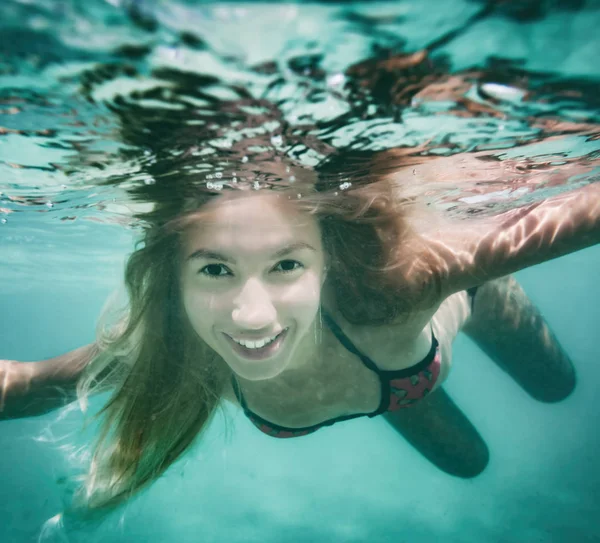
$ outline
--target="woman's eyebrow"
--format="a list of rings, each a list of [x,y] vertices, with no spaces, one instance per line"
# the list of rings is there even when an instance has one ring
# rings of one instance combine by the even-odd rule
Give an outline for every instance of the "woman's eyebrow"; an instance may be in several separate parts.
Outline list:
[[[236,260],[226,255],[210,249],[200,248],[195,251],[186,258],[186,261],[202,258],[217,260],[229,263],[236,264]],[[272,254],[272,258],[280,258],[300,249],[307,249],[316,252],[315,248],[309,244],[304,242],[297,242],[286,246],[278,250]]]
[[[273,254],[273,258],[279,258],[287,255],[295,251],[302,249],[307,249],[316,252],[315,248],[309,244],[304,242],[298,242],[288,245],[277,251]]]
[[[217,260],[221,261],[236,264],[235,260],[226,256],[222,254],[208,249],[200,248],[187,257],[186,261],[203,258]]]

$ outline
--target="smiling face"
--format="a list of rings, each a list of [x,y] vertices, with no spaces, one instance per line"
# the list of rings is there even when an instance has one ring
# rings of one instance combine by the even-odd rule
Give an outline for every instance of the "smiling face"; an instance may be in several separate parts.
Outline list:
[[[191,325],[199,336],[218,353],[238,376],[253,381],[275,377],[285,369],[297,365],[303,354],[314,349],[314,329],[324,277],[324,255],[319,228],[314,218],[300,213],[274,193],[261,194],[257,193],[235,198],[220,198],[208,206],[201,224],[190,226],[183,237],[181,283],[183,304]]]

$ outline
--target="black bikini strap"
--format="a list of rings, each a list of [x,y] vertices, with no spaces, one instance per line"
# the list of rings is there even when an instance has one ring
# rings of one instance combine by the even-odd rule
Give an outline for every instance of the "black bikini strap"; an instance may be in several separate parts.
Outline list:
[[[473,312],[474,311],[475,297],[476,294],[479,287],[480,286],[475,286],[477,287],[472,287],[468,289],[467,289],[466,293],[467,292],[471,300],[471,312]]]
[[[367,356],[360,352],[347,336],[344,333],[339,326],[326,311],[322,308],[322,314],[325,321],[334,334],[345,348],[352,353],[358,356],[368,368],[378,373],[391,377],[407,377],[415,374],[426,368],[434,360],[439,344],[435,336],[432,328],[432,342],[430,350],[423,360],[416,364],[407,368],[400,370],[382,370]]]
[[[370,358],[359,351],[324,308],[321,308],[322,315],[326,323],[343,346],[349,351],[359,357],[364,364],[370,369],[376,372],[380,372],[377,366]]]

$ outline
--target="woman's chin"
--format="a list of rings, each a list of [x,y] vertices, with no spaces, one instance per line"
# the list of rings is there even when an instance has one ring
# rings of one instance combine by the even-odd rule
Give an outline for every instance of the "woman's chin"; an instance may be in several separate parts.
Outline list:
[[[286,369],[279,364],[273,363],[267,366],[256,367],[256,365],[240,364],[239,362],[234,365],[230,364],[231,369],[238,377],[248,381],[263,381],[275,378],[281,374]]]
[[[288,370],[298,369],[299,365],[293,366],[294,362],[298,363],[296,355],[299,347],[294,328],[289,328],[274,343],[278,342],[271,352],[254,354],[247,349],[243,349],[230,338],[226,338],[227,347],[223,357],[227,362],[233,372],[241,378],[250,381],[258,381],[271,379],[276,377]]]

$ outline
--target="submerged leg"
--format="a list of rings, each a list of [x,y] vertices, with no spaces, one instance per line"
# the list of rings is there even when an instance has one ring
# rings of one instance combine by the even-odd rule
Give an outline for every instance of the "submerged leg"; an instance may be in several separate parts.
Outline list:
[[[539,401],[548,402],[557,402],[567,397],[574,389],[576,382],[576,374],[572,363],[538,310],[529,299],[522,288],[511,275],[486,283],[478,288],[474,297],[473,313],[463,330],[493,361],[513,378],[526,392]]]
[[[386,413],[382,416],[418,451],[441,470],[451,475],[466,478],[475,477],[484,470],[489,460],[489,451],[483,439],[465,415],[442,388],[437,388],[424,399],[404,409]],[[444,366],[441,370],[440,377],[448,371],[452,358],[452,342],[470,316],[469,300],[464,293],[457,293],[443,302],[432,319],[432,326],[439,342]]]
[[[440,469],[451,475],[470,479],[480,474],[489,462],[489,451],[487,445],[472,424],[442,388],[438,388],[425,399],[408,408],[383,414],[384,418],[419,452]]]

